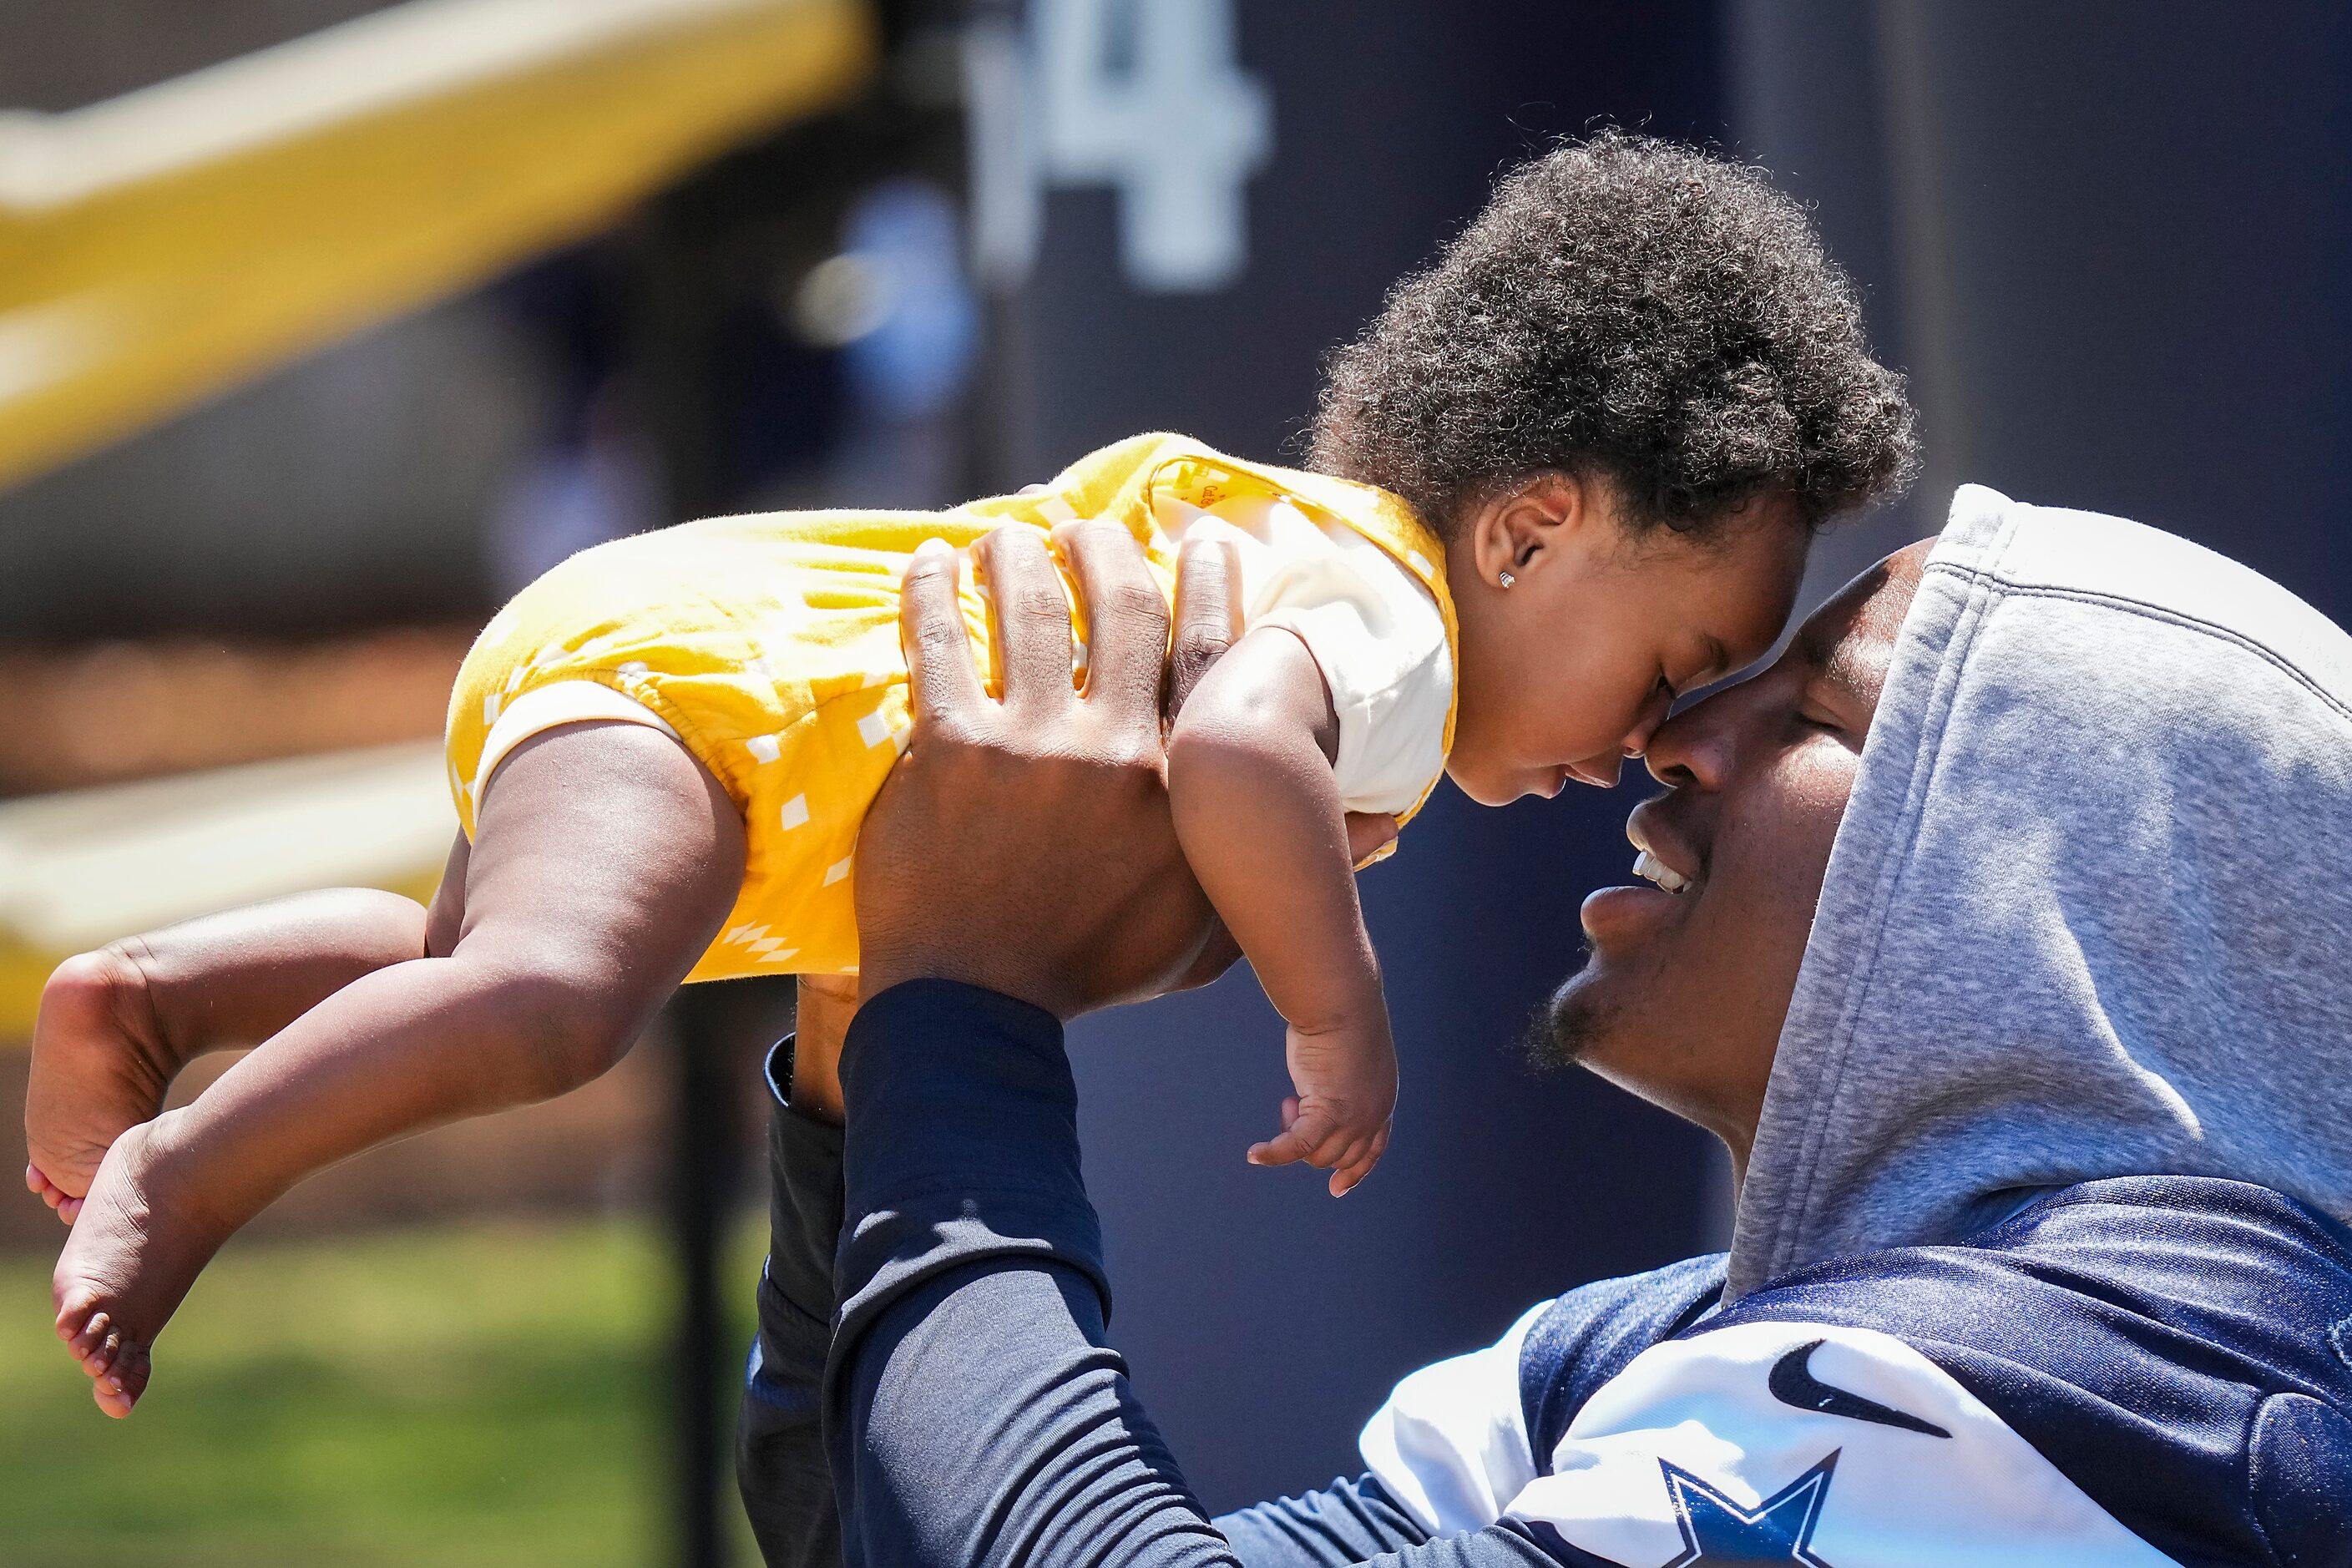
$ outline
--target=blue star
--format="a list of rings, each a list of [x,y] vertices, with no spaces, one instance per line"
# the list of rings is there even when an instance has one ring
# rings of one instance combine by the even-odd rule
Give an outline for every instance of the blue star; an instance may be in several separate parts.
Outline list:
[[[1684,1551],[1663,1568],[1683,1568],[1698,1563],[1727,1566],[1795,1563],[1810,1568],[1832,1568],[1808,1548],[1840,1451],[1835,1449],[1807,1472],[1752,1510],[1743,1509],[1715,1488],[1666,1461],[1660,1461],[1684,1540]]]

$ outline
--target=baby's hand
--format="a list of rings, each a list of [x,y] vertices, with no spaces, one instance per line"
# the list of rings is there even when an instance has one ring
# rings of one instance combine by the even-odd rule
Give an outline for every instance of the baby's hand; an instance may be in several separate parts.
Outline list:
[[[1246,1155],[1252,1163],[1271,1166],[1300,1162],[1331,1171],[1329,1192],[1341,1196],[1361,1181],[1381,1158],[1388,1141],[1399,1081],[1397,1060],[1385,1010],[1375,1006],[1367,1017],[1316,1032],[1292,1026],[1287,1030],[1286,1059],[1297,1093],[1283,1101],[1283,1131],[1273,1139],[1253,1145]]]

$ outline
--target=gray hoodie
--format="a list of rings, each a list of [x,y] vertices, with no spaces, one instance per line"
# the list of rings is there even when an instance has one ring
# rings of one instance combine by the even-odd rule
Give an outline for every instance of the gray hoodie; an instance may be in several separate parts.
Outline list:
[[[2258,1182],[2352,1223],[2352,637],[2277,584],[2199,545],[2117,518],[2023,505],[1973,485],[1960,489],[1901,635],[1840,833],[1776,1060],[1738,1213],[1727,1295],[1837,1253],[1956,1239],[1998,1215],[2031,1190],[2124,1174],[2194,1173]]]

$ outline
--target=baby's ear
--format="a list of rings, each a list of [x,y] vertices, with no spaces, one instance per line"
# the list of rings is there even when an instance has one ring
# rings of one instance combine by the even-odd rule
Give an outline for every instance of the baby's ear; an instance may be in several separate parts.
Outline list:
[[[1479,578],[1490,585],[1502,586],[1505,573],[1517,580],[1546,557],[1570,546],[1590,549],[1597,541],[1585,537],[1601,520],[1596,511],[1593,487],[1573,475],[1550,470],[1524,479],[1474,508],[1466,531]]]

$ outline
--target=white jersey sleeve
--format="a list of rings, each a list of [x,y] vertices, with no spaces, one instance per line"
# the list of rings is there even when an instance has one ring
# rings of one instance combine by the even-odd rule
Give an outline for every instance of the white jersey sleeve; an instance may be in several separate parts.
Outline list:
[[[1972,1568],[1990,1563],[2038,1563],[2058,1568],[2177,1568],[2177,1563],[2119,1523],[1981,1401],[1906,1342],[1878,1331],[1821,1324],[1754,1322],[1669,1341],[1643,1351],[1580,1408],[1543,1468],[1505,1508],[1504,1520],[1607,1561],[1632,1563],[1780,1561],[1846,1568]]]
[[[2178,1568],[2176,1562],[2126,1528],[1964,1386],[1901,1338],[1870,1330],[1820,1324],[1748,1323],[1651,1346],[1591,1396],[1549,1456],[1533,1453],[1519,1380],[1524,1345],[1549,1305],[1528,1313],[1494,1346],[1423,1368],[1402,1381],[1360,1435],[1361,1456],[1379,1484],[1433,1537],[1460,1535],[1499,1524],[1591,1561],[1679,1563],[1711,1560],[1834,1564],[1839,1568],[1969,1568],[1989,1563],[2039,1563],[2072,1568]]]
[[[1286,501],[1244,496],[1207,511],[1171,499],[1159,503],[1155,518],[1171,541],[1213,537],[1229,547],[1238,565],[1243,630],[1278,626],[1300,638],[1316,659],[1338,717],[1339,739],[1334,772],[1346,810],[1401,814],[1421,802],[1444,769],[1445,722],[1453,703],[1454,666],[1442,616],[1429,590],[1374,542],[1336,521],[1325,524]]]
[[[1433,1537],[1476,1531],[1496,1521],[1511,1500],[1537,1479],[1518,1383],[1521,1349],[1529,1330],[1550,1306],[1547,1302],[1528,1311],[1493,1346],[1426,1366],[1404,1379],[1362,1430],[1359,1447],[1368,1468],[1386,1490]]]

